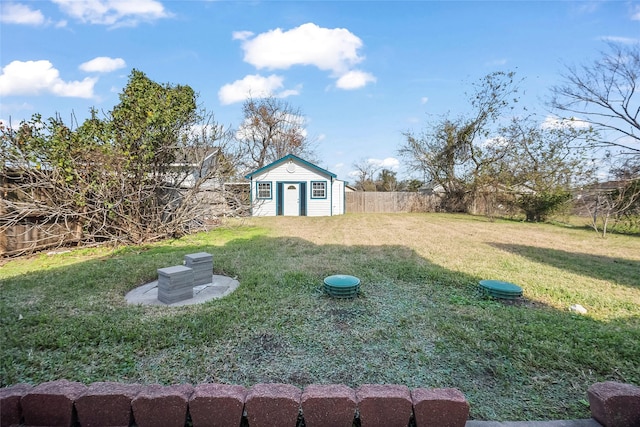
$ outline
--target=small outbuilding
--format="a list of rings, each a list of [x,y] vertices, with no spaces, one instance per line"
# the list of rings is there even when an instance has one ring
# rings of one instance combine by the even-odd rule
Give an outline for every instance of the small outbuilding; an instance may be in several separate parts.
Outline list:
[[[345,182],[337,179],[337,175],[292,154],[286,156],[245,176],[250,180],[251,196],[251,216],[329,216],[345,214]]]

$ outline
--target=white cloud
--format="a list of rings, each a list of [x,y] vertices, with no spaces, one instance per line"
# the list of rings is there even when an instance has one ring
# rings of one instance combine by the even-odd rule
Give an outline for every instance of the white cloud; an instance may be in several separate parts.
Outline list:
[[[358,89],[365,86],[368,83],[377,81],[376,79],[372,74],[357,70],[353,70],[345,73],[337,80],[336,85],[337,88],[348,90]]]
[[[605,41],[624,44],[628,44],[630,45],[640,43],[640,39],[634,38],[625,37],[613,36],[604,36],[599,38],[601,39],[599,40]]]
[[[137,0],[133,1],[127,0],[51,0],[58,5],[63,12],[85,23],[106,25],[113,26],[134,26],[143,21],[152,21],[171,16],[160,2],[153,0]]]
[[[427,103],[429,100],[429,98],[427,97],[422,97],[420,100],[421,104],[423,104],[423,105]]]
[[[632,11],[631,14],[631,20],[640,21],[640,5],[636,5]]]
[[[388,157],[384,159],[379,159],[371,158],[366,161],[371,165],[375,166],[382,169],[388,169],[393,171],[397,171],[400,167],[400,163],[398,159],[393,157]]]
[[[347,175],[349,178],[358,179],[360,178],[361,172],[356,170],[352,170],[347,173]]]
[[[254,35],[254,33],[250,31],[237,31],[232,33],[232,39],[235,40],[245,40],[249,38]]]
[[[563,128],[572,127],[578,129],[585,129],[590,127],[590,124],[580,119],[573,117],[569,119],[564,119],[552,116],[547,116],[544,121],[540,126],[541,128],[546,129],[559,129]]]
[[[80,65],[79,69],[86,72],[97,72],[106,73],[114,71],[118,69],[124,68],[126,65],[125,61],[121,58],[97,57],[93,59]]]
[[[45,18],[40,10],[32,10],[29,6],[17,3],[5,3],[0,10],[0,22],[7,24],[11,24],[32,25],[36,26],[45,24]]]
[[[222,86],[218,93],[218,97],[221,103],[225,105],[243,101],[250,97],[259,98],[270,96],[282,98],[299,94],[299,89],[292,89],[282,90],[284,78],[277,75],[272,75],[265,77],[258,74],[254,75],[247,75],[242,79],[226,85]]]
[[[50,61],[44,60],[37,61],[13,61],[4,67],[0,76],[0,95],[4,96],[19,95],[29,95],[52,94],[56,96],[66,97],[93,98],[93,89],[98,78],[86,78],[81,81],[74,81],[66,82],[60,78],[59,71],[54,67]]]
[[[324,70],[330,70],[338,74],[342,74],[364,59],[358,52],[362,45],[362,41],[348,30],[339,28],[333,29],[323,28],[311,23],[307,23],[286,32],[279,28],[260,34],[251,39],[247,38],[243,42],[242,47],[245,53],[244,60],[259,69],[286,69],[294,65],[312,65]]]
[[[321,70],[330,72],[332,77],[338,79],[335,86],[341,89],[357,89],[377,80],[372,74],[366,72],[352,69],[365,59],[359,52],[363,45],[362,40],[345,28],[324,28],[312,23],[307,23],[289,30],[283,30],[279,28],[256,35],[248,31],[233,32],[233,39],[242,41],[242,48],[244,52],[244,61],[259,69],[280,70],[285,70],[297,65],[316,67]]]

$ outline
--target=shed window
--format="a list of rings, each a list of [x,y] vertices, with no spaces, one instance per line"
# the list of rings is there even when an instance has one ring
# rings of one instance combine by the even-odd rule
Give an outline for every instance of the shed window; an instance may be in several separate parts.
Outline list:
[[[272,197],[271,186],[271,182],[258,182],[257,185],[257,198],[260,199],[271,199]]]
[[[326,198],[326,184],[325,180],[320,182],[312,182],[312,191],[311,198],[317,199],[318,198]]]

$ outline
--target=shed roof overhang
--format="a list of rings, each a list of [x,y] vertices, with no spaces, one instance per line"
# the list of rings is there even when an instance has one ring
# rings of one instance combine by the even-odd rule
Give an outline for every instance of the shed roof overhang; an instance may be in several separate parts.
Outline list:
[[[323,175],[327,176],[331,178],[336,178],[337,175],[329,171],[319,167],[299,157],[292,154],[290,154],[281,158],[250,173],[245,176],[246,179],[252,179],[254,175],[259,174],[267,170],[275,167],[290,160],[299,162]]]

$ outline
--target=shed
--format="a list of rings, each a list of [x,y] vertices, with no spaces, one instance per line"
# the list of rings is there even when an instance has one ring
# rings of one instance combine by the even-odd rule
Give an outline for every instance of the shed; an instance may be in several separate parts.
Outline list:
[[[251,194],[251,216],[325,216],[340,215],[345,213],[345,182],[337,179],[335,174],[294,155],[290,154],[276,161],[254,171],[245,176],[250,180]]]

